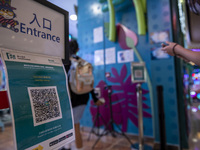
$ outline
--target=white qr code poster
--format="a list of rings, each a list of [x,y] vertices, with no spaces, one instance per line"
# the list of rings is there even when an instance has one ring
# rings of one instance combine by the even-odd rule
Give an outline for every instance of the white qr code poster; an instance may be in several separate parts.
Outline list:
[[[71,142],[75,139],[74,132],[74,124],[71,103],[68,91],[67,77],[63,66],[61,58],[57,57],[36,54],[32,53],[13,50],[4,49],[0,49],[1,56],[5,65],[6,76],[8,85],[7,87],[12,115],[15,149],[20,150],[34,150],[38,149],[43,150],[55,150],[60,148],[66,144]]]

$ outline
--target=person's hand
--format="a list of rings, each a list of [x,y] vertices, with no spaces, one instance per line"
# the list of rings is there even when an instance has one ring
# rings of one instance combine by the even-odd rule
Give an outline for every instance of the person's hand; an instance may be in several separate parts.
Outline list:
[[[173,51],[173,47],[174,47],[176,43],[166,41],[166,44],[163,43],[161,44],[162,48],[161,49],[166,53],[167,53],[172,56],[175,56]]]
[[[99,99],[95,104],[95,105],[99,106],[103,104]]]
[[[162,50],[166,53],[167,53],[172,56],[176,56],[173,54],[175,53],[177,57],[182,59],[187,62],[189,62],[189,60],[182,56],[176,53],[176,51],[174,48],[174,53],[173,50],[173,46],[175,48],[174,45],[175,47],[176,43],[166,41],[166,44],[162,43],[161,46],[162,44]],[[181,45],[179,45],[177,44],[177,47]]]

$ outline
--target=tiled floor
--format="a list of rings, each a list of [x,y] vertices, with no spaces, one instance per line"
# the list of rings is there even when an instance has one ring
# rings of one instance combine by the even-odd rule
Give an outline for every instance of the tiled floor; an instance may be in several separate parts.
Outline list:
[[[131,145],[125,137],[121,135],[117,134],[116,133],[116,137],[114,137],[109,134],[101,137],[99,141],[95,146],[93,149],[96,150],[131,150]],[[12,126],[6,126],[4,132],[0,131],[0,150],[14,150],[13,139]],[[89,140],[88,141],[89,133],[89,129],[82,128],[82,132],[83,142],[84,147],[83,150],[92,150],[92,148],[98,137],[93,132],[91,135]],[[137,138],[135,137],[130,137],[130,138],[133,144],[137,142]],[[72,150],[75,150],[75,144],[73,141],[71,144]],[[151,144],[150,142],[149,144]]]
[[[99,137],[94,134],[91,134],[90,138],[88,141],[89,134],[90,133],[86,131],[82,131],[83,142],[84,146],[84,150],[91,150],[92,148],[95,150],[129,150],[131,149],[131,145],[125,137],[121,135],[117,134],[116,133],[116,137],[111,136],[110,134],[102,136],[98,142],[95,146],[94,149],[93,147],[98,138]],[[131,139],[132,143],[136,143],[136,140]]]
[[[5,130],[3,132],[0,128],[0,150],[14,150],[13,137],[12,126],[7,126],[3,129]]]

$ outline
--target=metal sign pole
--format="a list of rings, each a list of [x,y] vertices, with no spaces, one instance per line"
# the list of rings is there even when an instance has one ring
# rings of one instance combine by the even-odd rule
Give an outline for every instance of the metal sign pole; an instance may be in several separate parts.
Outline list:
[[[139,136],[139,150],[143,150],[144,144],[143,129],[143,118],[142,103],[142,90],[141,85],[139,82],[137,85],[137,99],[138,115],[138,120]]]
[[[140,63],[134,62],[132,62],[131,65],[131,77],[132,83],[137,83],[136,90],[137,96],[137,100],[138,118],[138,131],[139,143],[133,145],[133,150],[136,148],[140,150],[152,150],[152,147],[149,146],[144,144],[144,140],[143,125],[143,110],[142,93],[142,88],[141,83],[145,83],[147,81],[146,77],[146,73],[145,64],[144,62],[138,62]]]

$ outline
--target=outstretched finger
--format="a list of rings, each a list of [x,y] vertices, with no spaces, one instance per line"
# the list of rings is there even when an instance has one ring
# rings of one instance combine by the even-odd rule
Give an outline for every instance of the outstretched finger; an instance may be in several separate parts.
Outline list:
[[[168,44],[170,44],[170,42],[168,41],[165,42]]]

